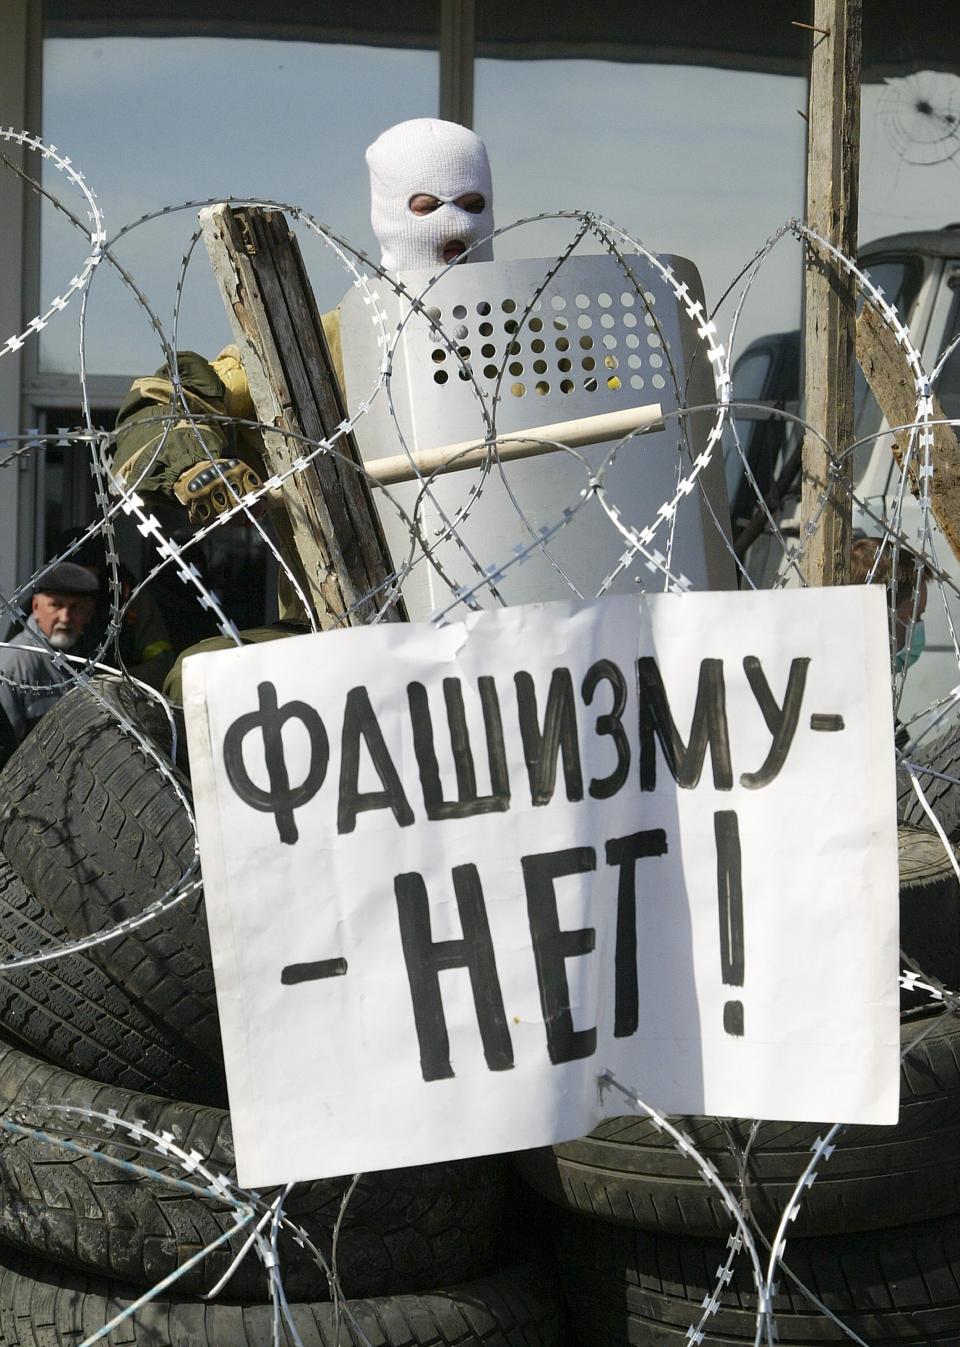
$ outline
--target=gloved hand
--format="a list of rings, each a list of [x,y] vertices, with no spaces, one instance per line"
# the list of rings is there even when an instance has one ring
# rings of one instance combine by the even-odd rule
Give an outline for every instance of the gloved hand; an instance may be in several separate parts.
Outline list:
[[[174,495],[189,507],[198,490],[183,498],[175,488],[195,467],[208,468],[211,460],[227,460],[235,456],[251,465],[256,477],[263,445],[249,428],[228,425],[227,417],[249,418],[255,415],[239,353],[235,347],[226,347],[212,364],[194,352],[180,351],[177,358],[181,387],[177,397],[166,364],[153,375],[136,379],[118,414],[113,469],[120,483],[146,497]]]
[[[173,489],[175,497],[187,508],[189,521],[193,524],[202,525],[228,510],[237,503],[237,496],[243,496],[259,488],[262,484],[260,477],[249,465],[237,458],[215,458],[213,462],[207,461],[195,464],[182,473],[175,483]],[[228,489],[227,482],[234,490]]]

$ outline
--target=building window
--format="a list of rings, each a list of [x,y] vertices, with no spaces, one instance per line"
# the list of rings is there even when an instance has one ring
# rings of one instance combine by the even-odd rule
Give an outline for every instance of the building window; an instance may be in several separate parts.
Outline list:
[[[437,51],[251,38],[96,36],[87,38],[47,37],[43,50],[43,132],[77,167],[95,192],[110,235],[149,211],[209,197],[257,197],[301,206],[361,247],[373,247],[364,149],[386,126],[408,117],[435,115],[438,95]],[[142,373],[159,365],[163,355],[145,313],[106,264],[93,279],[88,302],[86,363],[89,374]],[[143,289],[168,334],[172,335],[178,275],[197,223],[196,206],[138,227],[117,244],[117,256]],[[231,335],[201,244],[188,270],[177,343],[213,355]],[[87,254],[85,239],[62,214],[45,204],[41,224],[41,292],[58,294]],[[40,336],[41,372],[71,372],[78,369],[78,306],[73,305]],[[321,309],[335,304],[349,287],[349,277],[327,248],[305,235],[300,236]],[[47,164],[43,183],[82,215],[61,174]]]

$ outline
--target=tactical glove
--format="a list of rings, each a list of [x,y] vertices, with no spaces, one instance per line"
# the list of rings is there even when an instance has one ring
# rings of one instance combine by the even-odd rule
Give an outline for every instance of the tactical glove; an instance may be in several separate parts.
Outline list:
[[[257,473],[243,461],[236,458],[217,458],[212,461],[197,463],[182,473],[175,483],[173,489],[175,497],[187,508],[189,521],[193,524],[204,525],[237,504],[237,498],[254,491],[262,485],[261,480]]]

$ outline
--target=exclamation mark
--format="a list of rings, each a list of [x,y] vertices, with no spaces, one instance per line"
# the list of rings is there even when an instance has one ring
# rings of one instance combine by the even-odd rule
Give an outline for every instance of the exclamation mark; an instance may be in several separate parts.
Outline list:
[[[744,942],[741,862],[741,851],[737,814],[733,811],[717,811],[714,816],[717,863],[721,965],[722,983],[741,988],[744,984]],[[723,1005],[723,1028],[729,1035],[740,1036],[744,1035],[744,1010],[742,1000],[728,1000]]]

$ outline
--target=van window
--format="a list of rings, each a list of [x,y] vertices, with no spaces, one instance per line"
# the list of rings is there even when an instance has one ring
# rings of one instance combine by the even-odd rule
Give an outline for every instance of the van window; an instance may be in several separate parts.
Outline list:
[[[751,351],[747,351],[734,367],[733,401],[753,402],[763,397],[773,359],[771,350],[767,346]],[[742,459],[728,424],[724,431],[724,456],[728,491],[731,502],[735,498],[743,471]],[[740,442],[749,460],[749,441],[753,423],[749,417],[742,412],[734,411]]]
[[[923,276],[923,260],[916,256],[885,256],[874,260],[865,260],[862,265],[874,286],[883,291],[884,297],[895,306],[901,318],[906,320],[919,291]],[[858,298],[858,313],[862,307],[863,295]]]

